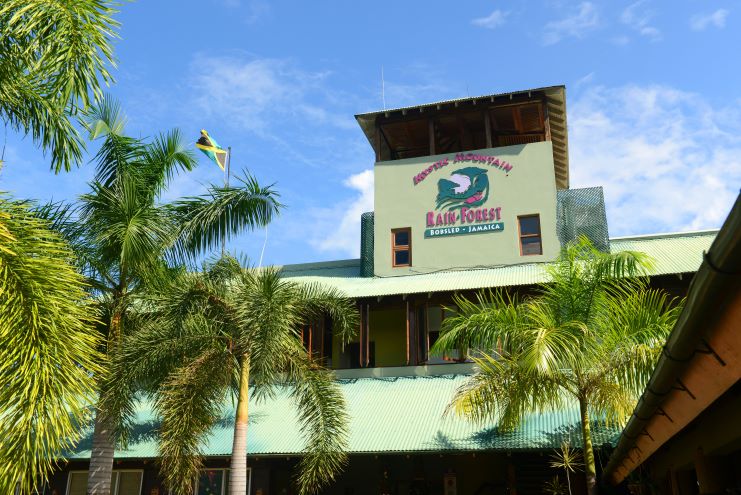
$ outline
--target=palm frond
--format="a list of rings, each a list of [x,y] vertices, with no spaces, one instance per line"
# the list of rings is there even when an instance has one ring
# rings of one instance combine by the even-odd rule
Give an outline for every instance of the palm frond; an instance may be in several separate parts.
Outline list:
[[[89,139],[94,140],[101,138],[116,137],[120,137],[124,135],[125,128],[128,120],[119,102],[111,94],[106,94],[97,104],[86,110],[82,122],[83,126],[88,132]]]
[[[279,194],[270,186],[264,187],[259,185],[255,178],[245,172],[244,177],[235,177],[241,186],[235,187],[210,187],[206,195],[181,199],[171,204],[169,208],[180,230],[174,241],[173,250],[175,254],[187,258],[192,258],[215,247],[224,239],[228,239],[235,234],[266,225],[275,217],[282,206],[277,199]]]
[[[682,301],[670,299],[664,291],[639,287],[628,289],[614,289],[609,298],[605,300],[598,326],[600,339],[592,348],[594,354],[590,360],[601,364],[598,368],[602,377],[620,384],[637,397],[645,387],[663,347],[682,309]]]
[[[129,137],[124,134],[126,119],[117,100],[107,94],[105,98],[87,112],[83,120],[83,125],[88,131],[91,139],[104,139],[94,159],[96,166],[95,181],[106,187],[111,187],[125,172],[130,172],[131,176],[135,176],[136,171],[132,170],[145,153],[145,144],[140,140]]]
[[[250,356],[251,381],[256,398],[260,399],[265,394],[271,395],[274,385],[280,382],[280,376],[288,364],[288,357],[293,353],[298,340],[297,331],[301,322],[297,306],[299,302],[298,293],[294,284],[281,278],[277,270],[269,267],[259,270],[244,270],[234,295],[240,329],[238,345],[239,352]]]
[[[638,399],[630,390],[618,383],[603,379],[591,382],[589,388],[589,407],[591,415],[598,418],[602,418],[606,424],[615,424],[619,426],[623,426],[633,410]]]
[[[103,265],[117,265],[129,275],[135,275],[137,270],[145,271],[160,259],[167,241],[172,235],[171,219],[166,210],[153,204],[141,195],[137,178],[124,173],[116,183],[109,187],[97,182],[91,184],[92,192],[82,196],[81,220],[88,230],[88,236],[97,247],[97,256]]]
[[[84,280],[75,270],[73,253],[58,235],[49,229],[49,224],[35,216],[27,205],[3,199],[0,203],[0,355],[0,402],[4,405],[0,420],[0,492],[12,493],[18,481],[22,492],[29,493],[48,478],[56,460],[80,437],[81,427],[88,418],[88,407],[96,391],[95,380],[101,373],[98,335],[93,331],[96,314],[84,290]]]
[[[72,118],[58,102],[47,97],[47,88],[32,76],[25,73],[23,67],[7,67],[8,59],[12,54],[0,58],[0,113],[12,129],[31,136],[34,142],[44,150],[50,152],[50,167],[57,172],[63,170],[67,171],[82,161],[82,153],[85,147],[81,137],[72,122]]]
[[[200,454],[200,446],[207,433],[221,417],[226,388],[231,378],[231,370],[229,357],[226,353],[215,350],[207,350],[195,360],[190,361],[170,374],[156,401],[156,408],[161,419],[160,439],[158,451],[161,467],[160,472],[169,491],[177,495],[190,495],[202,461]]]
[[[505,346],[512,334],[520,329],[524,324],[523,316],[516,299],[503,289],[493,291],[483,291],[477,294],[476,300],[470,300],[462,296],[455,295],[453,299],[453,308],[444,308],[453,314],[443,320],[440,337],[429,352],[433,355],[441,355],[448,351],[474,349],[485,352]]]
[[[341,343],[348,343],[354,336],[359,326],[359,315],[356,304],[337,289],[319,284],[302,284],[297,287],[297,303],[300,308],[299,313],[305,325],[318,320],[325,316],[330,319],[332,327],[332,334],[337,337]]]
[[[106,1],[62,2],[51,0],[8,0],[0,4],[0,23],[3,27],[3,35],[0,39],[0,113],[9,120],[12,126],[32,136],[35,142],[40,143],[45,151],[51,151],[52,168],[57,171],[70,169],[81,160],[82,143],[72,121],[79,108],[84,108],[101,96],[101,83],[113,82],[108,67],[114,65],[112,41],[120,24],[112,18],[116,12],[113,2]]]
[[[329,371],[306,363],[297,367],[303,371],[293,381],[294,395],[299,411],[299,418],[306,445],[300,464],[300,471],[297,478],[300,495],[319,493],[322,488],[335,479],[347,463],[348,431],[348,418],[344,396]]]
[[[562,377],[543,374],[530,367],[523,367],[518,359],[503,355],[496,356],[484,355],[479,358],[474,358],[477,368],[476,373],[458,389],[450,406],[453,411],[478,423],[495,420],[502,431],[512,431],[528,413],[556,409],[563,406],[565,399],[568,395],[569,389],[562,387],[565,385]]]
[[[160,134],[148,145],[140,158],[144,187],[149,188],[153,196],[158,197],[165,189],[174,176],[181,172],[192,171],[198,163],[192,151],[186,148],[185,142],[179,129],[175,129],[166,133]]]

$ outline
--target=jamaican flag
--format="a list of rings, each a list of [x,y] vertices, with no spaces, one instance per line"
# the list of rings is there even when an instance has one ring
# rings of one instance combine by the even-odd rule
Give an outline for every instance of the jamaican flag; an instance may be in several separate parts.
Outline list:
[[[195,146],[199,149],[223,170],[225,169],[227,157],[227,150],[224,150],[213,138],[209,136],[206,130],[201,130],[201,135]]]

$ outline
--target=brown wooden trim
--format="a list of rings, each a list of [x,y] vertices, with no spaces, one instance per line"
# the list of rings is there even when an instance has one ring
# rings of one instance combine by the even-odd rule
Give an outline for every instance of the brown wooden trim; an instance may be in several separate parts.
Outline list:
[[[430,344],[429,333],[429,305],[427,300],[424,305],[425,327],[425,333],[426,349],[424,353],[424,359],[426,363],[429,359]]]
[[[475,104],[465,104],[468,102],[457,102],[459,106],[455,106],[451,103],[441,104],[439,109],[428,107],[424,109],[424,114],[434,119],[440,116],[450,116],[459,113],[470,113],[471,111],[482,107],[487,110],[495,108],[520,105],[530,103],[541,102],[545,103],[546,97],[544,93],[540,92],[533,92],[529,97],[527,93],[519,95],[515,95],[511,100],[508,95],[495,97],[494,102],[489,98],[481,99]],[[408,120],[418,120],[418,118],[409,119],[409,114],[403,115],[401,111],[393,111],[385,113],[389,115],[387,117],[383,112],[376,116],[376,121],[379,125],[383,125]]]
[[[491,120],[490,116],[489,111],[484,111],[484,123],[485,127],[486,147],[489,148],[493,148],[492,128],[491,124]]]
[[[412,267],[412,231],[411,227],[405,227],[403,228],[397,228],[391,230],[391,255],[392,267]],[[408,246],[396,246],[395,242],[396,238],[395,234],[398,232],[408,231]],[[409,255],[409,260],[408,264],[396,264],[395,253],[398,251],[408,251]]]
[[[369,364],[369,355],[370,333],[370,319],[369,304],[366,304],[366,328],[365,337],[366,341],[365,366],[366,368]]]
[[[375,140],[376,162],[378,162],[382,161],[381,158],[381,132],[380,127],[377,121],[376,120],[375,127]]]
[[[433,119],[429,119],[428,122],[429,145],[430,149],[430,155],[436,155],[435,138],[435,128]]]
[[[362,368],[364,359],[364,349],[363,342],[364,328],[363,307],[362,302],[358,302],[360,316],[359,321],[359,332],[358,336],[359,348],[359,363]]]
[[[534,214],[519,215],[517,216],[518,236],[518,242],[521,256],[534,256],[543,254],[543,245],[542,232],[539,212]],[[521,234],[521,219],[530,218],[535,216],[538,220],[538,234]],[[522,240],[529,238],[540,238],[540,252],[532,254],[523,254],[523,244]]]
[[[406,304],[406,364],[409,365],[410,363],[410,325],[409,302],[407,299]]]

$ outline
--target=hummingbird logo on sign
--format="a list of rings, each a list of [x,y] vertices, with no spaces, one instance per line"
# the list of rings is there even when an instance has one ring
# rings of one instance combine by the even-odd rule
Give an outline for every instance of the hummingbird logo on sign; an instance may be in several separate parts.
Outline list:
[[[437,209],[445,209],[452,210],[461,206],[473,207],[482,205],[488,198],[489,192],[489,183],[487,174],[487,170],[475,167],[465,167],[453,172],[448,178],[443,178],[438,181],[438,193],[436,201],[436,205]]]

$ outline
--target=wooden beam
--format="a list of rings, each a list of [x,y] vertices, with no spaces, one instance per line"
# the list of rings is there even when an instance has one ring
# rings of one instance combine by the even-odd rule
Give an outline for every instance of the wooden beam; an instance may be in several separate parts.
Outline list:
[[[375,128],[375,141],[374,145],[376,156],[376,162],[381,162],[381,130],[377,120],[376,119]]]
[[[410,365],[410,313],[409,302],[410,301],[406,300],[406,365]]]
[[[359,363],[361,367],[364,367],[364,344],[363,346],[364,340],[364,330],[363,306],[362,302],[358,302],[360,316],[359,321],[359,331],[358,335],[359,347]]]
[[[366,319],[367,317],[366,326],[366,330],[365,334],[366,340],[366,347],[365,364],[366,368],[369,364],[369,359],[370,327],[370,321],[369,304],[366,304]]]
[[[435,140],[435,128],[433,119],[428,119],[428,131],[429,139],[430,155],[436,155]]]
[[[486,148],[492,148],[493,144],[491,123],[490,115],[488,111],[484,111],[484,122],[485,126],[486,144]]]
[[[452,105],[442,105],[428,106],[425,111],[426,114],[433,118],[440,116],[448,116],[470,112],[470,108],[459,103],[458,106]],[[532,103],[534,99],[538,98],[538,94],[533,94],[533,98],[528,98],[526,93],[515,95],[509,98],[501,97],[496,99],[483,105],[488,109],[500,107],[504,106],[517,105],[525,103]],[[402,121],[415,120],[420,117],[416,114],[411,114],[403,115],[401,111],[392,113],[388,112],[380,112],[377,117],[380,125]],[[555,107],[550,110],[559,114],[562,110],[555,104],[550,104]],[[480,100],[479,103],[482,103],[486,100]]]

